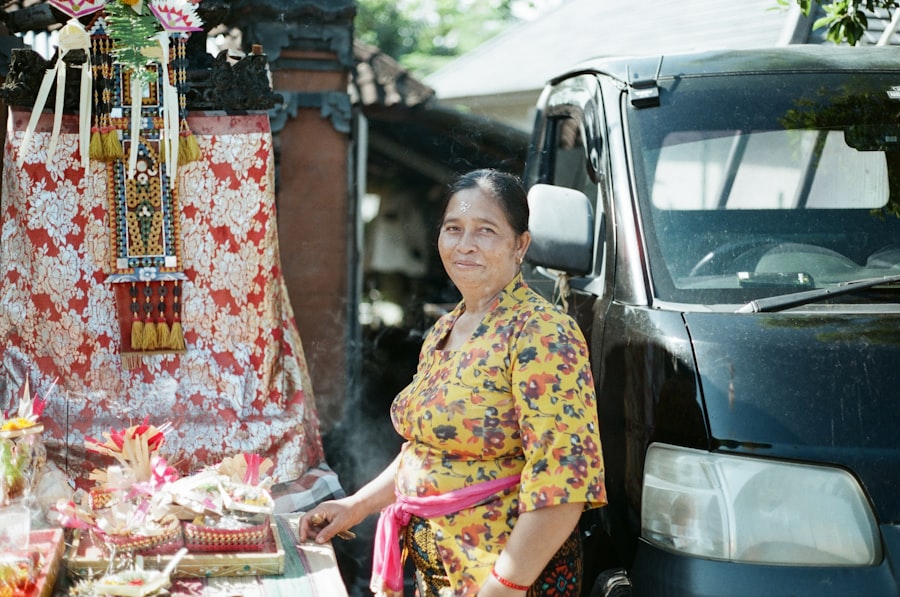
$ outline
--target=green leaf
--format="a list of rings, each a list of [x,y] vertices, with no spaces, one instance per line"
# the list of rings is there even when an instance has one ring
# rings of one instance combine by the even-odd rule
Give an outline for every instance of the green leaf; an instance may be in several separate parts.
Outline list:
[[[154,75],[146,69],[147,59],[142,49],[155,43],[153,39],[162,28],[156,18],[144,7],[139,15],[132,8],[115,0],[106,3],[105,10],[108,33],[113,42],[113,53],[117,61],[130,72],[133,77],[137,77],[143,82],[148,82],[152,80]]]

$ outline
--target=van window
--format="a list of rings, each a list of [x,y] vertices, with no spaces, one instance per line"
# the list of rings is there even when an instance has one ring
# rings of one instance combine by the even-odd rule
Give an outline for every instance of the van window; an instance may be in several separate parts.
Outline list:
[[[831,286],[858,279],[900,273],[900,100],[900,77],[893,74],[762,73],[755,75],[694,77],[660,82],[660,106],[647,108],[624,107],[631,143],[638,203],[654,292],[658,299],[687,303],[730,304],[793,291]]]

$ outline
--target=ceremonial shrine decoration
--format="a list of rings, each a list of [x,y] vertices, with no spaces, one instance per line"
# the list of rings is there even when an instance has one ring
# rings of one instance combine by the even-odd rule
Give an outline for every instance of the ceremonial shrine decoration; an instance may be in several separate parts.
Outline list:
[[[181,267],[177,167],[199,159],[199,148],[187,125],[183,91],[185,62],[184,49],[188,32],[200,26],[192,5],[171,1],[151,3],[149,10],[140,3],[108,2],[102,15],[93,22],[91,36],[98,88],[96,95],[96,115],[92,129],[91,157],[108,163],[109,220],[112,255],[110,283],[115,285],[122,339],[123,366],[131,368],[140,357],[161,352],[182,352],[186,349],[181,318],[181,304],[184,276]],[[158,58],[148,64],[150,55]]]
[[[90,158],[107,163],[110,240],[112,249],[111,274],[106,281],[115,285],[122,338],[122,366],[133,367],[141,357],[162,352],[182,352],[186,349],[181,318],[181,304],[184,276],[181,270],[179,225],[180,213],[177,194],[178,166],[200,158],[198,145],[187,124],[184,94],[186,37],[201,26],[194,5],[186,0],[152,0],[146,7],[142,1],[114,0],[102,4],[59,0],[52,4],[72,17],[61,32],[57,62],[45,75],[25,135],[17,162],[21,168],[30,150],[35,128],[54,80],[57,88],[53,127],[46,159],[52,162],[59,139],[66,72],[65,56],[75,50],[82,50],[87,58],[81,66],[81,98],[79,112],[79,149],[82,165],[87,171]],[[88,33],[76,17],[94,15]]]
[[[201,26],[191,2],[171,0],[144,2],[57,2],[53,5],[71,16],[65,66],[45,65],[59,88],[59,72],[81,72],[81,94],[89,89],[88,103],[52,100],[32,106],[12,104],[5,139],[0,220],[0,351],[0,411],[10,411],[14,392],[29,383],[45,399],[58,378],[57,388],[43,406],[41,421],[50,479],[69,479],[82,491],[102,482],[95,471],[96,451],[110,444],[87,441],[163,413],[174,425],[162,428],[170,454],[166,466],[183,476],[237,452],[257,454],[272,467],[271,475],[289,485],[324,462],[312,389],[301,342],[282,275],[275,215],[273,138],[267,113],[188,113],[185,104],[185,46],[191,31]],[[127,466],[153,478],[157,471],[151,440],[143,464]]]
[[[109,215],[115,180],[110,178],[108,164],[92,161],[87,177],[79,165],[77,117],[64,114],[56,159],[45,162],[53,115],[43,114],[34,133],[34,146],[21,169],[14,166],[29,113],[12,107],[7,136],[2,194],[0,258],[0,336],[6,348],[0,355],[0,365],[12,388],[21,388],[27,378],[42,397],[56,377],[60,389],[50,395],[41,418],[49,459],[84,488],[94,459],[82,449],[86,437],[102,437],[102,432],[164,413],[177,425],[166,433],[172,465],[184,475],[239,450],[271,459],[275,476],[286,481],[297,479],[323,460],[316,410],[305,357],[281,271],[275,210],[272,136],[267,115],[189,115],[189,124],[201,148],[202,160],[180,167],[178,200],[181,252],[181,295],[167,281],[166,308],[169,313],[177,300],[184,325],[185,353],[162,352],[137,359],[130,369],[123,367],[123,354],[131,350],[122,323],[132,321],[130,282],[108,283],[110,265],[117,257],[110,244]],[[139,279],[137,302],[144,307],[146,283]],[[159,305],[158,287],[149,298],[151,305]]]

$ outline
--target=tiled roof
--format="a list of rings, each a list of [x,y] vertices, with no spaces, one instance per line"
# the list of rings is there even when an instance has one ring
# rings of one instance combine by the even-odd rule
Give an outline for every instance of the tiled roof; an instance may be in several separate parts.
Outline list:
[[[385,107],[412,107],[424,104],[434,95],[434,91],[413,76],[393,59],[382,52],[377,48],[358,41],[354,41],[355,68],[349,90],[352,102],[360,104],[364,107],[374,106]]]

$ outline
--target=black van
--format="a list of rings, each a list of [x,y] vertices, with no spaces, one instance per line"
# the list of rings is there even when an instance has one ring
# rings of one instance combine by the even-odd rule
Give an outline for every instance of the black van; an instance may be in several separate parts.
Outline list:
[[[900,48],[793,47],[605,60],[583,64],[551,81],[541,96],[525,177],[531,209],[530,283],[562,301],[580,322],[590,342],[596,380],[609,505],[585,527],[592,533],[585,564],[600,572],[593,595],[707,596],[790,595],[899,595],[900,561]]]

